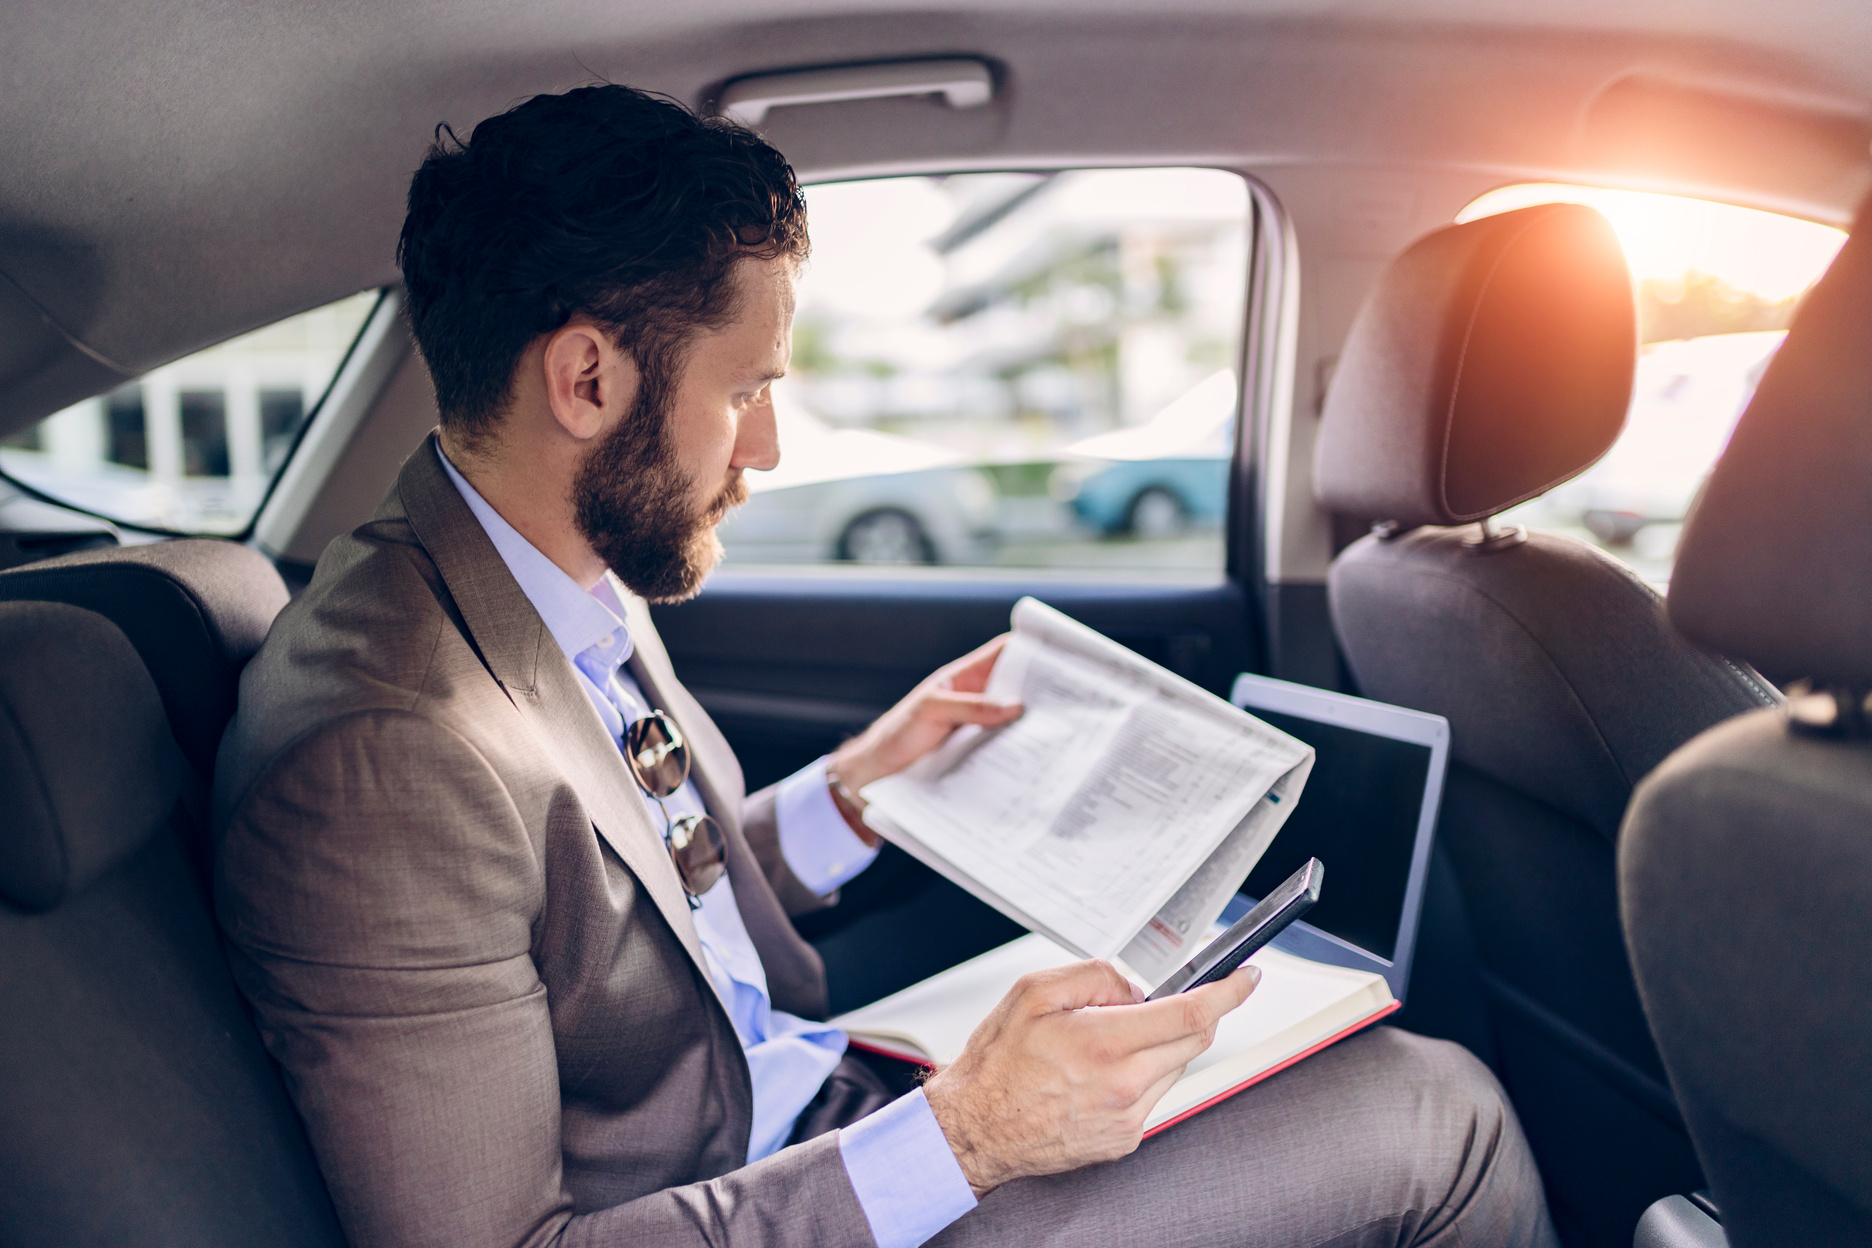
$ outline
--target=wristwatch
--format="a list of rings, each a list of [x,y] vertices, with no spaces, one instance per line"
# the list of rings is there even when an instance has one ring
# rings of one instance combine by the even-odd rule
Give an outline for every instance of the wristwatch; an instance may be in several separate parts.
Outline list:
[[[882,838],[864,822],[864,813],[869,803],[855,792],[832,767],[828,761],[826,777],[835,805],[855,834],[869,847],[875,848]]]

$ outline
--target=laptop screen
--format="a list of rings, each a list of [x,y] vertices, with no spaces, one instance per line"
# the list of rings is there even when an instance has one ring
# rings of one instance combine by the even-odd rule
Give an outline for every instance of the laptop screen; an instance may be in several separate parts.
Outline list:
[[[1327,867],[1321,898],[1307,916],[1306,923],[1389,961],[1394,958],[1432,760],[1432,746],[1254,706],[1250,713],[1316,748],[1316,761],[1297,806],[1240,891],[1255,898],[1264,897],[1313,856]]]

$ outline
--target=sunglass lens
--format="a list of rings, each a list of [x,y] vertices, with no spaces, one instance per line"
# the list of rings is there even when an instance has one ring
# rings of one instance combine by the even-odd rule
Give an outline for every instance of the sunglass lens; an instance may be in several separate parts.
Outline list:
[[[690,759],[685,740],[673,720],[660,710],[630,724],[626,738],[626,758],[632,773],[647,793],[656,798],[668,797],[680,788],[689,775]]]
[[[687,891],[696,896],[704,895],[719,881],[725,870],[725,837],[716,821],[707,815],[688,815],[672,821],[669,840],[671,857]]]

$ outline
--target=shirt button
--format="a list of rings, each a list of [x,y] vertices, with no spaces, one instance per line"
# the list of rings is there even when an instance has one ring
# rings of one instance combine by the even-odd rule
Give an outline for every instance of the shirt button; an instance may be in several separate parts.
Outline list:
[[[603,648],[608,648],[613,645],[614,639],[612,636],[605,636],[599,640],[598,645]]]

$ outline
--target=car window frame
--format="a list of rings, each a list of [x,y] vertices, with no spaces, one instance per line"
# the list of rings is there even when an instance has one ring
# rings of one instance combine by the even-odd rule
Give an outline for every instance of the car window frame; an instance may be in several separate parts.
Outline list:
[[[1295,238],[1271,192],[1249,168],[1228,161],[1168,158],[1161,160],[1072,160],[974,164],[942,161],[914,162],[882,169],[831,169],[801,173],[800,187],[969,174],[1049,175],[1082,171],[1173,169],[1206,169],[1239,177],[1247,194],[1246,259],[1237,343],[1232,355],[1237,381],[1236,411],[1226,486],[1226,513],[1221,524],[1222,558],[1214,569],[1190,570],[1187,577],[1136,578],[1137,585],[1241,585],[1260,597],[1265,556],[1265,497],[1260,466],[1269,421],[1280,404],[1292,402],[1291,361],[1299,307],[1284,291],[1300,270],[1290,254]],[[1125,585],[1131,568],[1030,567],[982,564],[939,567],[820,562],[793,564],[738,564],[717,569],[717,576],[978,579]]]
[[[336,364],[330,380],[300,420],[286,453],[271,476],[242,528],[236,532],[216,533],[172,528],[129,521],[56,496],[23,481],[0,466],[0,481],[24,496],[69,512],[102,521],[114,529],[161,539],[211,539],[245,543],[251,541],[260,520],[315,423],[338,400],[340,389],[370,330],[397,289],[394,285],[371,287],[312,306],[202,348],[208,350],[348,298],[375,290],[375,298]],[[151,373],[176,361],[167,361],[121,381],[119,386],[139,382]],[[31,428],[57,414],[55,410],[23,428]]]

